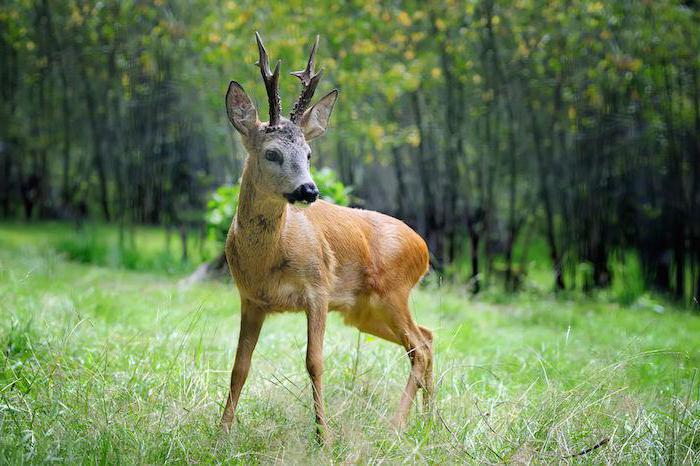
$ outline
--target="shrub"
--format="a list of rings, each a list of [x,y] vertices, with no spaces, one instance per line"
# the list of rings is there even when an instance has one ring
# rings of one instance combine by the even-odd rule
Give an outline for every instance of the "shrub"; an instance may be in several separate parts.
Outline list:
[[[231,186],[221,186],[215,190],[207,204],[206,223],[210,232],[212,232],[217,240],[223,242],[226,237],[230,224],[237,209],[240,189],[240,185],[236,184]]]
[[[64,237],[57,241],[54,248],[60,253],[64,254],[70,260],[82,263],[90,264],[105,265],[107,261],[108,249],[104,240],[91,229],[87,229],[81,231],[74,235]]]
[[[311,173],[314,181],[319,189],[321,198],[328,202],[343,206],[349,205],[351,200],[352,187],[346,186],[339,180],[335,171],[328,167],[324,167],[318,170],[312,168]]]

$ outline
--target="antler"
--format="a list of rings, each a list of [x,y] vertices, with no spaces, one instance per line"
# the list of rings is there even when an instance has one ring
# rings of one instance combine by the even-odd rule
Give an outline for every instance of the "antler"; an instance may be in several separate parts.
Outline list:
[[[302,91],[297,101],[296,101],[290,114],[290,120],[295,123],[298,123],[304,113],[312,98],[323,73],[323,68],[316,73],[314,69],[315,54],[319,41],[319,36],[317,35],[313,46],[305,69],[290,73],[292,75],[300,79],[302,83]]]
[[[267,91],[269,106],[269,123],[268,127],[273,127],[279,125],[281,110],[281,101],[279,91],[280,60],[278,60],[273,73],[269,66],[269,59],[259,34],[256,30],[255,34],[259,52],[259,61],[255,64],[260,67],[263,80]]]

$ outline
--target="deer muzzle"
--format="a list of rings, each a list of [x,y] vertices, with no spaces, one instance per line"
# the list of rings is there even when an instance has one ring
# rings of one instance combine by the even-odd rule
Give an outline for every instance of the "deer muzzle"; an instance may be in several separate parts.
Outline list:
[[[308,203],[312,203],[318,199],[319,193],[318,189],[314,183],[304,183],[295,189],[292,193],[288,193],[284,195],[287,200],[292,204],[297,202]]]

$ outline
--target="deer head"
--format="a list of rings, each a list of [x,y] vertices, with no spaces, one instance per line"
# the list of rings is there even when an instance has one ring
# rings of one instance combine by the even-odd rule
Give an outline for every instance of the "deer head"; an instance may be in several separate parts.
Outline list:
[[[240,134],[248,154],[247,167],[255,188],[259,193],[290,202],[311,203],[317,199],[319,192],[310,175],[311,149],[307,143],[325,133],[338,94],[335,88],[307,110],[323,71],[314,72],[315,53],[318,45],[318,35],[313,46],[305,69],[291,74],[299,78],[302,84],[302,91],[288,119],[281,116],[281,102],[279,91],[280,60],[276,64],[274,71],[270,70],[268,55],[257,31],[256,37],[259,54],[258,64],[266,88],[269,106],[269,122],[259,122],[257,111],[241,85],[235,81],[231,81],[226,96],[226,107],[229,120]]]

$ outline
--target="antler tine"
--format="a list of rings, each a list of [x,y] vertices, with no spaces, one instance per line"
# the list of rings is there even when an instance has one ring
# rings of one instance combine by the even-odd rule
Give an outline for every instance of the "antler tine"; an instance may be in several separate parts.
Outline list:
[[[290,73],[292,75],[300,79],[302,86],[301,94],[295,103],[289,119],[294,123],[298,123],[304,113],[312,98],[323,73],[323,68],[316,73],[314,70],[315,55],[319,42],[319,35],[317,35],[313,44],[307,64],[306,69]]]
[[[255,64],[260,67],[263,80],[267,91],[269,107],[269,123],[268,127],[273,127],[279,125],[281,110],[281,101],[279,91],[280,60],[278,60],[273,73],[270,69],[268,55],[257,30],[255,34],[259,52],[259,61]]]

